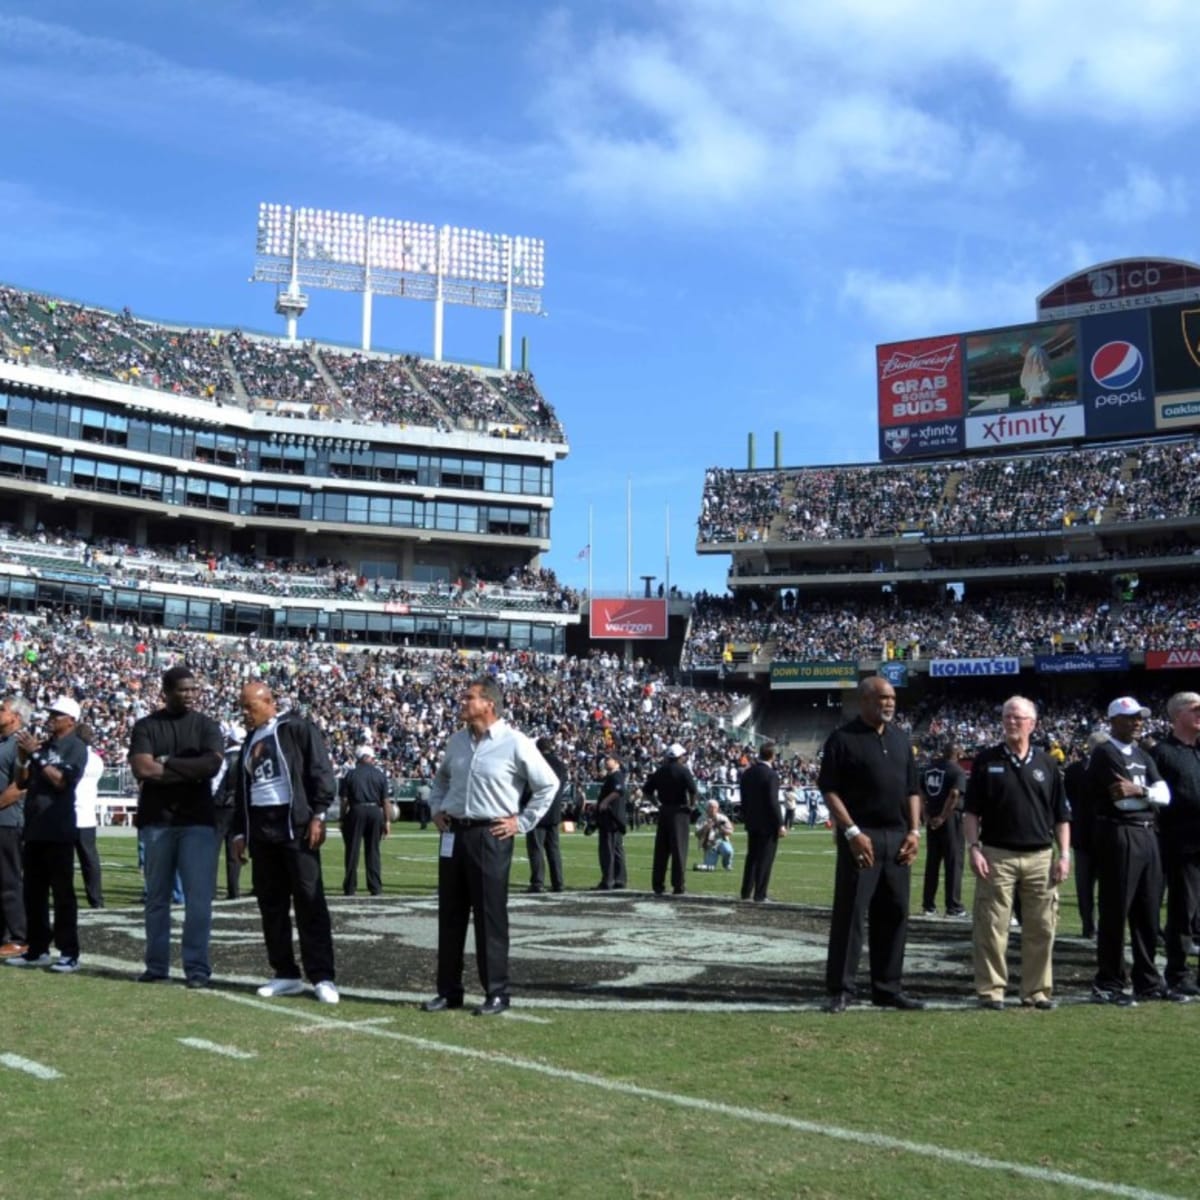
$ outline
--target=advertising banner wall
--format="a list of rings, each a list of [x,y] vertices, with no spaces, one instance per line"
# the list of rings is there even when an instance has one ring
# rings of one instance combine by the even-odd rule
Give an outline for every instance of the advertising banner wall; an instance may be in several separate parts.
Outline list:
[[[771,690],[826,689],[834,687],[852,688],[858,685],[858,667],[856,662],[772,662],[770,670],[770,686]]]
[[[1148,670],[1157,670],[1200,667],[1200,648],[1190,648],[1159,651],[1147,651],[1145,665]]]
[[[1086,432],[1085,410],[1081,404],[1067,407],[1019,412],[1003,412],[968,418],[966,422],[966,448],[971,449],[985,449],[1035,443],[1044,443],[1084,437]]]
[[[1200,425],[1200,302],[1153,310],[1149,316],[1154,365],[1155,403],[1155,429],[1168,430]]]
[[[882,462],[903,458],[958,453],[964,448],[964,422],[960,419],[956,420],[902,425],[880,429],[880,458]]]
[[[1129,669],[1129,659],[1127,653],[1111,653],[1103,654],[1035,655],[1034,660],[1035,672],[1047,674],[1071,674],[1085,672],[1110,671],[1125,671]]]
[[[1152,357],[1148,316],[1143,310],[1096,316],[1080,321],[1081,373],[1081,394],[1086,413],[1086,429],[1089,437],[1147,433],[1153,431],[1155,414]]]
[[[1053,317],[1085,316],[1200,298],[1200,266],[1179,260],[1159,259],[1126,259],[1096,265],[1054,285],[1038,298],[1038,315],[1044,318]]]
[[[958,335],[896,343],[877,347],[877,383],[880,426],[884,428],[926,421],[944,421],[961,417],[963,409],[962,343]]]
[[[668,635],[668,619],[667,600],[661,599],[596,598],[590,602],[590,639],[595,640],[618,639],[666,639]]]
[[[930,676],[934,678],[947,678],[965,676],[990,676],[1017,675],[1020,671],[1019,657],[989,657],[991,658],[936,659],[930,660]]]

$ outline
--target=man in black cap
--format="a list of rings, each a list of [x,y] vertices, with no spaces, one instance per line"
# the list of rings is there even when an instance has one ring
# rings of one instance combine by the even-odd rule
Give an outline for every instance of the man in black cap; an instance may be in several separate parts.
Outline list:
[[[82,711],[77,701],[65,694],[49,705],[49,737],[42,741],[29,729],[17,733],[17,784],[25,790],[23,870],[28,946],[23,954],[3,959],[6,965],[15,967],[48,967],[56,973],[72,973],[79,968],[78,904],[73,884],[76,827],[74,794],[87,762],[87,748],[74,732]],[[49,950],[52,938],[60,957],[51,964]],[[53,928],[50,922],[50,899],[53,895]]]
[[[387,777],[376,764],[373,746],[364,744],[356,751],[357,765],[342,778],[339,789],[341,804],[341,827],[344,845],[344,866],[343,893],[347,896],[356,895],[358,863],[361,851],[365,847],[367,889],[373,897],[382,894],[381,859],[381,839],[390,834],[389,789]]]
[[[687,751],[676,741],[667,748],[665,760],[642,787],[645,799],[658,802],[658,814],[652,866],[652,888],[656,895],[664,894],[667,864],[670,860],[672,890],[674,895],[683,895],[685,891],[686,869],[692,810],[698,800],[698,788],[694,777],[683,761]]]
[[[1096,810],[1094,850],[1099,906],[1096,973],[1092,991],[1092,1001],[1130,1008],[1140,999],[1184,998],[1171,997],[1154,963],[1162,889],[1162,867],[1156,831],[1156,811],[1170,803],[1170,792],[1153,759],[1137,745],[1148,709],[1129,696],[1114,699],[1107,711],[1110,727],[1110,738],[1092,751],[1085,779]],[[1131,996],[1125,989],[1129,979],[1125,968],[1124,933],[1128,922],[1133,963]]]

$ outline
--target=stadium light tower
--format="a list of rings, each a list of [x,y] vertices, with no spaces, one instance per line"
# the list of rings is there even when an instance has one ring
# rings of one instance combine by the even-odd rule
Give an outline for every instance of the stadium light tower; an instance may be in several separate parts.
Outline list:
[[[488,233],[484,231],[264,202],[259,207],[253,280],[277,285],[276,311],[288,319],[288,338],[295,341],[297,320],[309,303],[300,286],[362,292],[362,349],[371,348],[373,296],[382,294],[432,302],[434,307],[434,360],[442,360],[445,303],[503,311],[503,368],[512,369],[512,312],[539,314],[544,283],[544,242],[540,239]]]

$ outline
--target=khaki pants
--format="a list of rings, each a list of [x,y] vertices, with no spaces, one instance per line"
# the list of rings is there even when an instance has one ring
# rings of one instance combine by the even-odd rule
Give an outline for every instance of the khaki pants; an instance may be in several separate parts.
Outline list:
[[[1058,908],[1058,890],[1051,882],[1054,850],[1011,851],[985,845],[981,848],[989,866],[989,879],[977,879],[973,915],[975,991],[981,999],[1003,1000],[1008,978],[1006,956],[1014,892],[1020,895],[1022,910],[1021,957],[1021,1000],[1030,1003],[1050,996],[1052,988],[1052,955]]]

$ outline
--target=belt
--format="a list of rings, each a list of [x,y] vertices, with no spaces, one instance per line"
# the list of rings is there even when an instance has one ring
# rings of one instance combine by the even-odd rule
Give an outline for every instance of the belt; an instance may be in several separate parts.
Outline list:
[[[1099,817],[1095,819],[1100,823],[1120,828],[1137,828],[1152,829],[1156,827],[1155,820],[1121,820],[1103,817]]]
[[[495,820],[503,818],[490,818],[472,819],[449,817],[449,824],[452,829],[467,829],[491,826]]]

